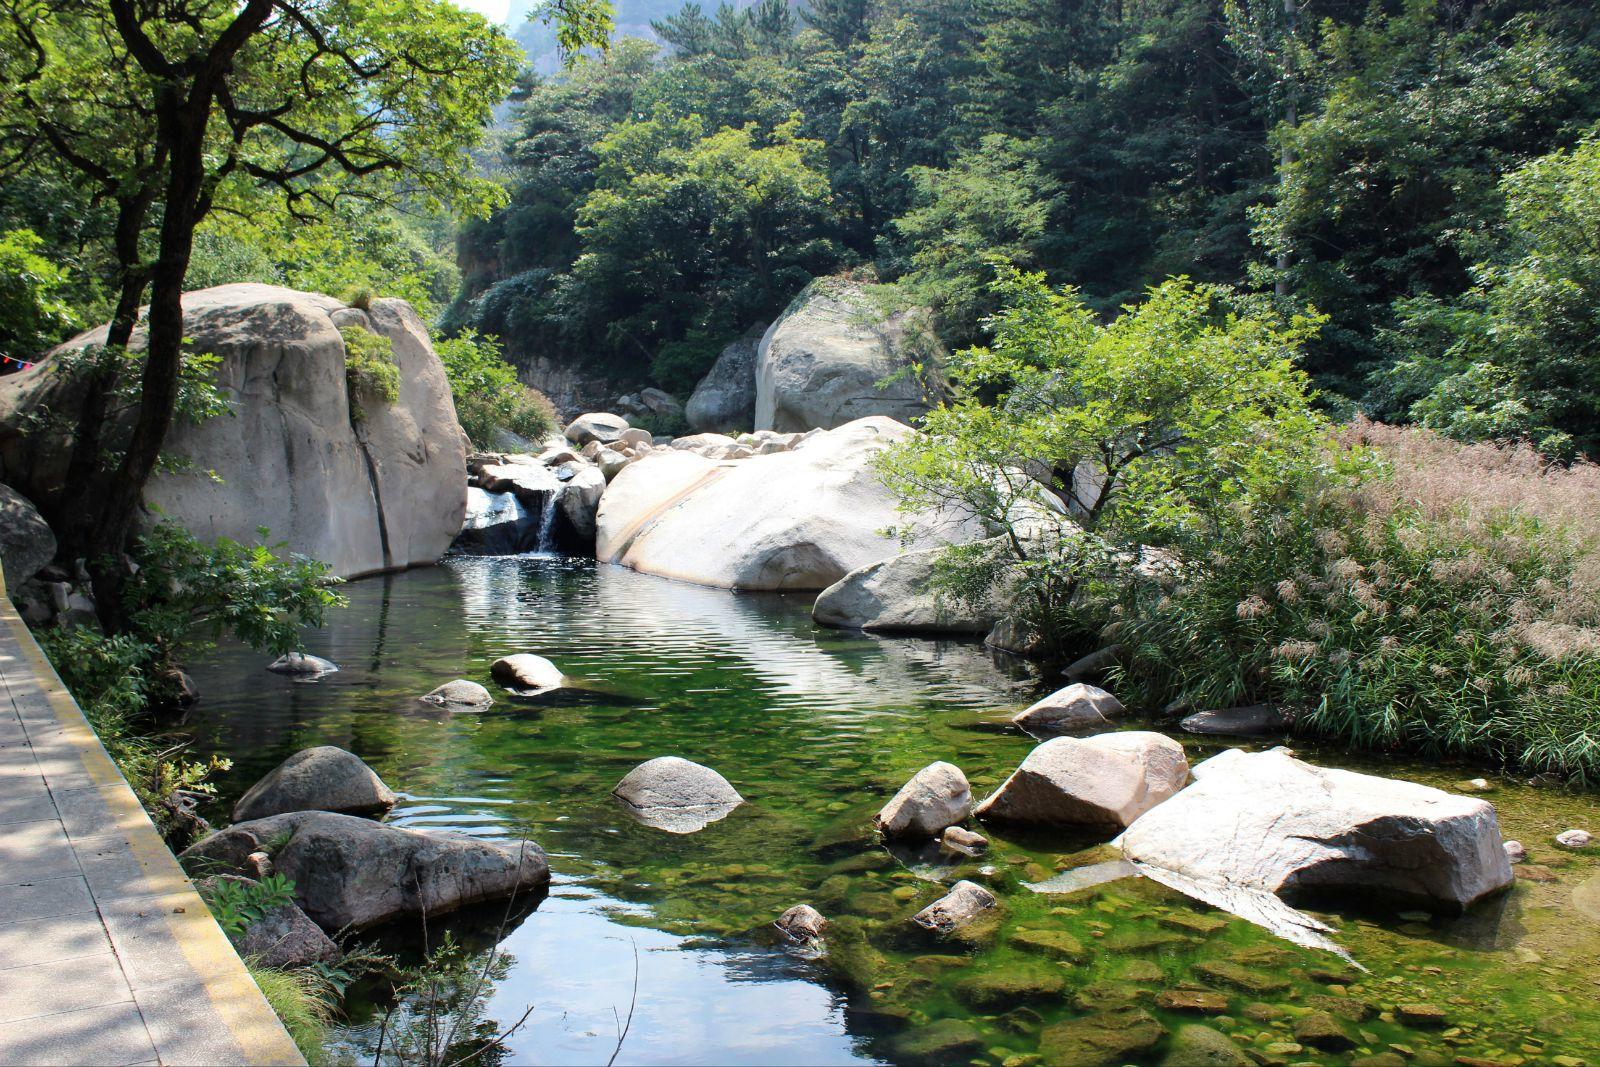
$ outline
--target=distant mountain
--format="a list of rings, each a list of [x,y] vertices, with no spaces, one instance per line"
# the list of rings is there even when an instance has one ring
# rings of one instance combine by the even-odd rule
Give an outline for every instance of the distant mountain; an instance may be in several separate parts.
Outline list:
[[[561,66],[553,26],[528,18],[529,12],[539,6],[539,0],[511,0],[506,24],[512,36],[523,48],[533,69],[542,74],[554,73]],[[664,19],[680,10],[684,5],[684,0],[615,0],[616,25],[615,36],[640,38],[652,41],[660,41],[649,24]],[[713,16],[719,4],[718,0],[701,0],[702,10]],[[758,0],[731,0],[733,6],[740,10],[753,6]]]

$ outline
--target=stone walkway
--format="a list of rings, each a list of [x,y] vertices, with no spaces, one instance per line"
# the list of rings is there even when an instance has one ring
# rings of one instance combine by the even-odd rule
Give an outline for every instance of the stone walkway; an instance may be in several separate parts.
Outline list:
[[[19,619],[0,584],[0,1064],[304,1064],[302,1057],[125,782]]]

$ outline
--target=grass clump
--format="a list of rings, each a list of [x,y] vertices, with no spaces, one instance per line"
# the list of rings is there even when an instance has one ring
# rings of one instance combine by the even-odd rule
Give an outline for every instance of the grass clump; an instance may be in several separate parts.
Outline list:
[[[366,416],[360,402],[362,397],[374,397],[389,405],[399,399],[400,372],[395,360],[391,341],[360,326],[347,325],[339,328],[344,342],[347,386],[352,420],[359,421]]]
[[[1359,422],[1334,443],[1335,462],[1271,506],[1234,514],[1215,543],[1187,555],[1176,587],[1130,586],[1113,612],[1108,634],[1132,650],[1117,683],[1124,693],[1153,704],[1177,697],[1201,707],[1273,701],[1294,713],[1297,730],[1376,750],[1397,749],[1491,760],[1512,768],[1557,774],[1586,785],[1600,780],[1600,521],[1591,503],[1600,496],[1600,469],[1591,464],[1552,467],[1527,445],[1458,444],[1429,431]]]
[[[337,1010],[337,994],[332,984],[314,969],[287,970],[267,967],[245,960],[247,970],[305,1058],[310,1062],[321,1062],[325,1057],[323,1046]]]

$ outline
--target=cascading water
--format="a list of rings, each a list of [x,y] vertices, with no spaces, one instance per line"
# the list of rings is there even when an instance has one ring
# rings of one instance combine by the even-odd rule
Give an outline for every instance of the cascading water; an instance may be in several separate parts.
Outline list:
[[[557,510],[557,495],[554,491],[543,494],[541,498],[541,511],[537,534],[536,551],[540,553],[552,553],[556,551],[554,535]]]
[[[533,489],[523,492],[516,491],[490,492],[477,487],[469,487],[467,508],[462,529],[452,545],[452,551],[463,554],[488,556],[521,554],[531,552],[549,554],[557,551],[556,526],[559,508],[557,489]]]

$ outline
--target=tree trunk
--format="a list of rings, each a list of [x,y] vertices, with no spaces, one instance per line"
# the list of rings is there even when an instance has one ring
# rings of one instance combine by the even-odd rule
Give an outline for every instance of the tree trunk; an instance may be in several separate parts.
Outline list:
[[[1283,0],[1283,10],[1285,21],[1286,58],[1285,97],[1285,126],[1292,130],[1297,124],[1297,73],[1295,67],[1295,49],[1298,15],[1297,0]],[[1275,265],[1276,271],[1275,294],[1280,297],[1288,296],[1288,273],[1291,261],[1288,250],[1281,243]],[[1282,196],[1282,191],[1288,180],[1289,169],[1295,159],[1287,141],[1280,148],[1280,203]]]

